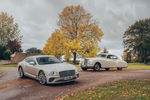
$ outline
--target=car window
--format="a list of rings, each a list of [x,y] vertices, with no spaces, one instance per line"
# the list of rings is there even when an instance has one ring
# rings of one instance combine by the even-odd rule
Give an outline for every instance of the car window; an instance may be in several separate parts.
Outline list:
[[[96,56],[99,57],[105,58],[106,56],[106,54],[100,54]]]
[[[39,65],[49,64],[62,63],[60,60],[55,57],[40,57],[36,58],[36,59]]]
[[[118,57],[114,55],[108,55],[107,58],[110,59],[118,59]]]
[[[32,58],[26,58],[25,60],[27,63],[34,62],[36,61]]]

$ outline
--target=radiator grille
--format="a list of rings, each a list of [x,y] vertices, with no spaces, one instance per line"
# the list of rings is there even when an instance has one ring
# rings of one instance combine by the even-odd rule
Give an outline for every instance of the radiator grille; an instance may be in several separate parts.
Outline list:
[[[88,59],[84,59],[84,65],[87,65]]]
[[[61,77],[74,76],[75,74],[75,70],[66,70],[68,71],[63,71],[59,72],[60,77]]]

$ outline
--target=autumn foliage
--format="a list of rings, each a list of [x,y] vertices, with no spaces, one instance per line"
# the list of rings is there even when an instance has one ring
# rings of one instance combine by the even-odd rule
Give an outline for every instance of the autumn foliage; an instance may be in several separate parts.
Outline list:
[[[47,54],[54,55],[59,58],[60,57],[65,54],[65,58],[68,59],[73,55],[74,59],[74,63],[76,61],[76,57],[92,57],[97,55],[97,53],[100,49],[99,45],[98,44],[101,40],[102,35],[103,37],[103,33],[99,27],[96,21],[97,20],[94,20],[91,14],[87,12],[84,8],[79,5],[77,6],[68,6],[65,8],[63,10],[59,15],[59,18],[58,23],[59,29],[54,32],[48,40],[42,52],[43,54]]]

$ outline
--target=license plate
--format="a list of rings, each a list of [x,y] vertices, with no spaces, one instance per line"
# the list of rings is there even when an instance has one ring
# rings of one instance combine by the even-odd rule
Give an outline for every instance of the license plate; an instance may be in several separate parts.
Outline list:
[[[72,79],[72,76],[67,76],[69,77],[64,77],[64,80],[67,80]]]

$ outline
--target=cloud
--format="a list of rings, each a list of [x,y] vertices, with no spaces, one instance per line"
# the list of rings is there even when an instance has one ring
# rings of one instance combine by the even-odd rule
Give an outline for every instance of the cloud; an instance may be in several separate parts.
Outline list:
[[[123,42],[122,36],[126,29],[137,20],[150,17],[149,8],[150,10],[150,0],[98,0],[1,0],[0,7],[0,12],[4,11],[7,12],[15,18],[15,22],[19,24],[19,28],[23,37],[23,42],[22,46],[24,50],[25,50],[32,47],[36,47],[42,49],[47,40],[53,31],[58,28],[57,24],[58,18],[58,14],[62,11],[64,7],[71,5],[79,5],[83,6],[86,10],[92,14],[94,18],[95,18],[99,21],[99,25],[103,32],[104,32],[104,37],[103,35],[102,41],[99,45],[103,48],[107,48],[111,53],[114,53],[118,55],[122,55],[123,47],[122,40]]]

